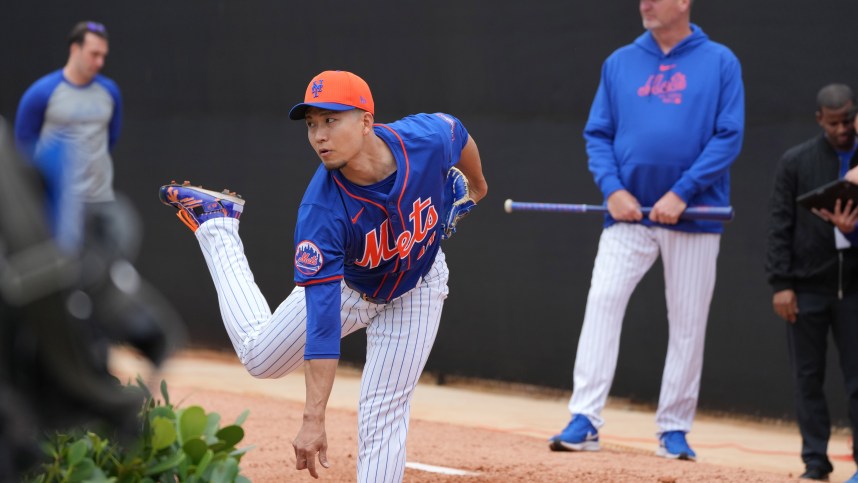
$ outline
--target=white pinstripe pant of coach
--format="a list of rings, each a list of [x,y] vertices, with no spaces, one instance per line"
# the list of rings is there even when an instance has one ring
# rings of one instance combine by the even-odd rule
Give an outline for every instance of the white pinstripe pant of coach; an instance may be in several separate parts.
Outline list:
[[[597,429],[604,424],[601,413],[609,393],[616,369],[621,329],[630,296],[641,279],[660,255],[663,263],[669,330],[669,339],[656,418],[659,433],[676,430],[690,431],[697,405],[703,359],[704,342],[709,308],[714,288],[720,234],[688,233],[630,223],[617,223],[605,229],[601,236],[594,266],[583,326],[579,341],[574,371],[573,392],[569,405],[570,413],[586,415]]]
[[[428,357],[438,329],[443,303],[448,293],[448,272],[443,252],[439,251],[431,270],[414,289],[385,306],[363,301],[359,293],[341,284],[342,337],[363,328],[367,330],[367,357],[362,376],[358,418],[358,482],[402,482],[405,462],[405,447],[412,395]],[[195,232],[216,287],[221,312],[226,330],[238,356],[250,374],[259,378],[276,378],[284,376],[302,364],[306,339],[306,305],[303,287],[296,287],[272,314],[251,273],[238,232],[238,219],[218,218],[203,223]]]

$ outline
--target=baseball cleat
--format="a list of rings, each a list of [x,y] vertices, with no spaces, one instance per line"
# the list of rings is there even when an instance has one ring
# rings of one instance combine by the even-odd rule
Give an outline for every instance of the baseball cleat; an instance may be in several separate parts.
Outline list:
[[[565,429],[559,434],[551,438],[549,448],[553,451],[596,451],[600,450],[599,443],[598,431],[586,416],[579,414],[575,414]]]
[[[208,190],[198,186],[192,186],[187,180],[180,185],[174,181],[161,187],[159,191],[159,197],[162,203],[176,208],[178,218],[193,231],[197,230],[202,223],[211,219],[228,217],[239,219],[243,211],[245,201],[237,193],[226,190],[219,192]]]
[[[696,454],[687,443],[684,431],[669,431],[661,434],[660,439],[660,445],[656,453],[657,456],[673,459],[685,460],[692,461],[696,461]]]

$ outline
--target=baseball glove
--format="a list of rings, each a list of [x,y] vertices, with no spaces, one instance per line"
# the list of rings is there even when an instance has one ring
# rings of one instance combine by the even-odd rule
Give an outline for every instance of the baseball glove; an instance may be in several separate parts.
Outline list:
[[[470,196],[468,181],[464,174],[457,168],[453,167],[448,170],[445,186],[445,194],[446,198],[445,211],[442,221],[442,239],[449,239],[456,231],[457,223],[468,214],[476,204]]]

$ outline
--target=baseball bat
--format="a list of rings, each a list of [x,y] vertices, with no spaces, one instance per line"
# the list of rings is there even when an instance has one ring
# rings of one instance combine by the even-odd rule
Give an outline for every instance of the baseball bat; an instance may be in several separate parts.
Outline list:
[[[597,205],[553,203],[523,202],[519,202],[508,199],[504,202],[504,209],[508,214],[517,211],[528,211],[574,213],[608,213],[607,206]],[[731,221],[734,215],[732,206],[699,206],[688,208],[680,215],[680,219],[690,220]],[[652,207],[642,207],[641,212],[646,216],[651,211]]]

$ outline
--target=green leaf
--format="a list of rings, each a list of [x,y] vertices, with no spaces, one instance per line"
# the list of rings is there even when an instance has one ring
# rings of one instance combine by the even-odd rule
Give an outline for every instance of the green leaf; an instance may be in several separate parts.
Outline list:
[[[170,405],[169,393],[168,392],[167,388],[167,384],[165,380],[162,380],[161,383],[160,387],[161,393],[164,398],[164,404],[168,406]]]
[[[246,409],[239,415],[234,424],[234,425],[239,426],[243,424],[246,420],[249,415],[249,409]]]
[[[198,464],[195,473],[195,475],[201,478],[211,462],[214,455],[213,451],[207,449],[205,454]]]
[[[93,453],[97,455],[101,453],[107,446],[109,442],[105,439],[101,439],[97,434],[93,433],[88,433],[87,436],[91,442],[92,448]]]
[[[236,461],[232,459],[228,459],[219,463],[215,466],[211,476],[211,483],[232,483],[238,474],[238,465]]]
[[[176,476],[176,481],[181,482],[187,482],[190,471],[193,466],[194,466],[186,452],[186,457],[178,466],[174,471]]]
[[[247,447],[237,449],[229,453],[230,458],[231,457],[235,457],[237,461],[240,461],[241,456],[242,456],[255,447],[255,446],[252,445]]]
[[[156,417],[152,423],[152,447],[157,451],[171,446],[176,440],[176,430],[173,422],[166,418],[160,417]]]
[[[176,415],[174,411],[169,407],[163,406],[159,406],[154,408],[150,411],[149,416],[150,420],[151,420],[158,416],[174,421],[176,420]]]
[[[138,374],[136,378],[137,385],[138,385],[143,392],[146,400],[150,400],[152,399],[152,395],[147,386],[144,380],[140,374]]]
[[[218,431],[219,426],[221,418],[219,414],[215,412],[207,414],[207,422],[205,430],[204,429],[205,438],[208,444],[212,444],[217,442],[216,432]]]
[[[232,425],[224,428],[217,432],[217,436],[220,440],[224,442],[227,447],[233,447],[243,439],[244,435],[244,431],[240,426]]]
[[[209,449],[207,444],[201,438],[196,438],[188,441],[182,446],[182,450],[188,455],[193,464],[198,464]]]
[[[235,480],[235,483],[252,483],[252,481],[242,475],[238,475]]]
[[[71,483],[83,482],[89,479],[97,468],[92,460],[87,458],[81,460],[72,466],[70,475],[67,480]]]
[[[81,462],[86,454],[88,448],[85,440],[79,440],[74,443],[69,447],[67,460],[70,467],[76,465]]]
[[[107,478],[101,468],[95,467],[91,475],[86,481],[86,483],[112,483],[117,480],[114,478]]]
[[[207,419],[203,408],[196,406],[191,406],[180,413],[178,423],[181,442],[202,436],[206,427]]]
[[[58,457],[58,453],[56,447],[49,441],[42,441],[39,445],[43,453],[48,456],[52,459],[56,459]]]
[[[171,455],[170,457],[151,467],[145,471],[145,475],[148,476],[159,475],[164,472],[179,465],[187,456],[182,452],[178,452]]]

